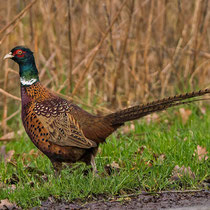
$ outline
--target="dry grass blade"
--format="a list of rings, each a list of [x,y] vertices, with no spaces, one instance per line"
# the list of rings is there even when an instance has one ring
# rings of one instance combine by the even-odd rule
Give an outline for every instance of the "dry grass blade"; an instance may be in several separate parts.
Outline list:
[[[18,101],[22,101],[21,100],[20,98],[13,95],[7,92],[0,88],[0,93],[4,94],[5,95]]]
[[[6,122],[14,117],[18,114],[20,113],[20,109],[18,110],[9,116],[5,119]],[[2,125],[1,121],[0,123],[0,127]]]
[[[148,56],[148,51],[150,46],[151,38],[152,22],[153,17],[154,3],[156,1],[152,0],[150,2],[149,21],[148,19],[148,21],[147,32],[145,44],[144,53],[144,57],[145,71],[145,75],[144,84],[146,85],[146,89],[144,90],[147,94],[148,92],[149,83],[148,85],[149,79],[149,73]]]
[[[203,147],[199,145],[198,144],[194,154],[193,155],[193,156],[197,156],[200,162],[202,160],[207,160],[208,158],[208,153],[205,147]]]
[[[11,131],[13,132],[10,132],[6,134],[1,137],[0,136],[0,141],[10,141],[15,139],[15,132]],[[20,135],[24,132],[21,130],[20,130],[16,133],[19,135]]]
[[[72,25],[71,10],[71,0],[67,0],[68,10],[68,33],[69,49],[69,67],[68,82],[69,80],[68,84],[67,89],[68,87],[68,92],[71,91],[72,91],[72,85],[73,81],[72,72],[73,65],[72,61],[73,63],[72,54],[72,34],[71,36],[72,30]]]
[[[120,71],[122,67],[123,58],[125,55],[127,43],[130,30],[133,13],[134,7],[134,0],[132,0],[129,13],[129,19],[127,25],[127,27],[125,33],[125,37],[123,42],[123,46],[122,47],[120,56],[118,66],[115,72],[113,84],[112,103],[116,102],[116,96],[118,83],[117,82],[119,78]]]
[[[73,83],[73,94],[72,98],[75,102],[83,105],[95,113],[101,114],[125,107],[180,93],[208,87],[210,83],[209,52],[209,39],[208,30],[210,26],[209,0],[189,1],[187,5],[182,1],[132,1],[120,0],[100,2],[96,0],[86,1],[59,0],[49,1],[40,1],[36,0],[26,1],[14,1],[10,0],[0,5],[1,16],[0,31],[1,58],[16,45],[26,45],[34,51],[37,66],[40,73],[40,81],[51,90],[61,93],[70,93],[69,88]],[[0,92],[1,126],[4,134],[8,133],[7,121],[17,115],[8,112],[17,109],[15,104],[10,103],[12,99],[20,101],[18,83],[16,82],[18,71],[18,66],[12,62],[0,60]]]
[[[5,200],[0,200],[0,209],[18,209],[17,205],[13,203],[12,203],[7,199],[3,199]]]
[[[182,176],[187,176],[193,179],[195,178],[195,173],[193,172],[192,171],[190,167],[184,167],[186,166],[179,167],[181,166],[176,165],[173,170],[172,173],[172,175],[171,180],[174,181],[180,180],[180,178],[184,177]]]
[[[7,111],[8,113],[7,104],[7,95],[4,95],[3,104],[4,102],[3,109],[3,116],[2,123],[3,133],[5,134],[7,131],[7,124],[5,119],[7,118]],[[9,74],[8,67],[8,62],[5,62],[4,66],[6,70],[5,69],[4,80],[4,85],[3,87],[6,92],[8,81],[8,72]],[[10,15],[11,11],[11,8],[9,4],[9,1],[7,1],[7,6],[8,4],[7,11],[7,22],[9,22]],[[8,43],[8,40],[5,41]]]
[[[15,18],[11,21],[4,27],[0,30],[0,34],[1,34],[6,31],[9,27],[15,23],[16,21],[21,19],[26,11],[27,11],[35,4],[37,0],[34,0],[26,6],[19,14],[15,16]]]
[[[123,8],[127,1],[125,0],[124,1],[121,6],[119,10],[113,19],[112,23],[111,24],[107,30],[106,31],[104,35],[97,46],[94,48],[94,52],[87,65],[86,66],[85,70],[80,77],[79,80],[76,85],[73,91],[72,95],[75,95],[84,78],[90,67],[96,55],[100,49],[110,30],[113,26],[120,14]]]

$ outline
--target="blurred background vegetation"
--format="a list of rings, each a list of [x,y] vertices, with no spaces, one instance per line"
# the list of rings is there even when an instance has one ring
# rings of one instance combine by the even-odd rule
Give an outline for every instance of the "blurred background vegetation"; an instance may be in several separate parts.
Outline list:
[[[189,1],[185,0],[105,0],[101,1],[95,0],[53,0],[49,1],[43,0],[0,0],[0,107],[1,132],[6,133],[10,130],[10,121],[15,119],[19,122],[15,117],[20,115],[20,99],[18,65],[11,61],[3,61],[3,56],[17,45],[26,45],[34,52],[42,83],[49,88],[60,94],[64,94],[74,99],[75,103],[79,104],[94,113],[105,113],[128,106],[141,103],[177,93],[202,89],[210,87],[210,0],[204,0]]]

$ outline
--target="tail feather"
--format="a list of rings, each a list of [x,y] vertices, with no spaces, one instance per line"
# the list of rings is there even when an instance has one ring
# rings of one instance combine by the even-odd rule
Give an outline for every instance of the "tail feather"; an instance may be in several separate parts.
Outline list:
[[[133,120],[141,118],[152,113],[162,111],[168,109],[168,108],[184,104],[188,104],[197,101],[206,100],[204,99],[199,99],[184,101],[188,99],[204,95],[210,93],[210,89],[205,89],[207,90],[201,90],[197,92],[187,93],[182,95],[178,95],[173,97],[165,98],[164,99],[151,102],[144,105],[139,105],[128,108],[105,116],[106,119],[110,121],[113,126],[119,126],[123,124],[124,122]]]

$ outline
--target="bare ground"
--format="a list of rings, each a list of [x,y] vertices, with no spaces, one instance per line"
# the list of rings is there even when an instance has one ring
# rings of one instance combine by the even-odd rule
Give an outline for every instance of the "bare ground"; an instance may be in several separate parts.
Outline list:
[[[54,210],[73,209],[87,209],[96,210],[107,209],[111,210],[144,209],[168,209],[172,208],[190,209],[194,209],[205,210],[210,209],[210,191],[197,191],[195,192],[166,192],[155,194],[151,194],[145,193],[138,195],[130,195],[123,197],[116,197],[112,199],[106,199],[102,197],[104,196],[99,196],[96,200],[87,202],[83,201],[77,201],[69,203],[64,201],[58,201],[51,197],[47,200],[43,202],[41,207],[36,207],[32,210],[39,210],[37,209],[43,210],[50,209]]]

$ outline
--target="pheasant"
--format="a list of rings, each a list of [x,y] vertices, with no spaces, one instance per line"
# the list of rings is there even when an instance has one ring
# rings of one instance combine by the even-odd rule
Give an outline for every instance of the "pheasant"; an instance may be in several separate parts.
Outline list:
[[[126,122],[129,121],[141,118],[152,113],[164,110],[171,107],[192,102],[194,101],[185,100],[187,99],[204,95],[210,93],[210,89],[202,90],[196,92],[188,93],[167,98],[142,105],[135,106],[103,116],[95,116],[82,109],[70,101],[61,98],[50,91],[40,83],[37,69],[32,51],[24,46],[17,46],[10,51],[3,59],[11,59],[19,64],[19,71],[21,87],[21,102],[22,110],[21,115],[24,128],[29,137],[36,147],[46,155],[51,161],[57,175],[62,168],[62,163],[67,163],[71,164],[80,161],[84,162],[88,165],[91,165],[93,170],[96,170],[95,162],[94,160],[100,143],[104,143],[106,138]]]

